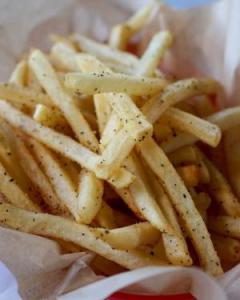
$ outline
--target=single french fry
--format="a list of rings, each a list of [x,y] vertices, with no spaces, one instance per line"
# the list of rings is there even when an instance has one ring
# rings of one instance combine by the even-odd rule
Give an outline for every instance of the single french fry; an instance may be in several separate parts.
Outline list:
[[[166,265],[167,261],[162,261],[152,256],[137,250],[122,251],[113,249],[101,239],[98,239],[91,227],[85,225],[79,224],[64,218],[47,214],[33,213],[17,208],[16,208],[9,204],[2,203],[0,206],[0,222],[8,227],[25,232],[48,237],[55,238],[74,243],[84,248],[94,252],[129,269],[133,269],[145,266],[156,265]]]
[[[102,201],[102,205],[95,218],[95,220],[98,226],[109,229],[117,228],[117,226],[113,209],[104,201]]]
[[[35,188],[40,194],[49,211],[54,214],[67,215],[68,211],[65,205],[57,196],[50,183],[48,179],[41,169],[37,162],[24,143],[22,139],[16,136],[16,141],[18,157],[22,167],[25,171],[27,175],[31,180],[32,183]],[[32,150],[33,146],[32,143],[29,145]]]
[[[150,245],[155,243],[161,238],[161,233],[148,222],[141,222],[135,224],[119,228],[108,230],[109,229],[96,228],[95,230],[96,234],[113,247],[117,249],[126,250],[135,249],[142,245]]]
[[[112,48],[107,45],[99,43],[96,42],[79,34],[74,34],[72,37],[73,40],[83,52],[86,52],[97,57],[104,61],[106,61],[118,63],[131,67],[135,66],[138,62],[138,58],[132,54]]]
[[[198,185],[200,181],[200,171],[198,166],[193,164],[191,165],[181,166],[176,168],[176,170],[180,176],[187,187],[194,187]]]
[[[240,239],[240,219],[239,217],[223,216],[213,216],[208,218],[208,225],[210,229],[216,233],[233,238]]]
[[[239,263],[240,261],[240,241],[224,236],[213,234],[211,234],[211,237],[213,241],[214,245],[215,248],[221,260],[221,261],[228,262],[235,264]]]
[[[153,123],[158,120],[161,115],[170,107],[188,98],[198,95],[206,94],[209,95],[214,94],[214,95],[218,93],[220,87],[218,82],[211,79],[205,78],[201,79],[197,79],[191,78],[193,79],[187,79],[175,82],[167,86],[163,92],[159,97],[159,95],[155,96],[146,102],[142,108],[143,115],[145,115],[149,122]]]
[[[125,93],[129,95],[142,96],[150,95],[158,93],[164,89],[168,83],[167,80],[159,78],[153,78],[141,77],[112,72],[110,73],[103,71],[102,72],[80,73],[67,73],[65,76],[65,87],[69,89],[78,95],[79,94],[92,95],[98,93],[109,93],[113,92],[118,93]]]
[[[161,122],[155,122],[153,125],[153,134],[155,138],[158,143],[162,143],[165,140],[169,138],[169,137],[173,135],[173,130],[169,126],[165,125]],[[174,132],[175,134],[175,129]]]
[[[219,259],[215,251],[207,229],[203,220],[196,208],[190,195],[176,171],[160,147],[151,138],[147,138],[136,146],[138,150],[151,169],[156,175],[162,183],[165,189],[169,195],[176,210],[184,221],[185,229],[191,238],[199,258],[201,264],[206,271],[215,276],[221,274],[222,270]]]
[[[196,137],[200,140],[204,142],[213,147],[215,147],[219,144],[221,137],[221,132],[218,126],[202,119],[195,116],[186,112],[184,112],[175,108],[169,108],[165,113],[162,118],[162,122],[173,128],[186,132]]]
[[[131,18],[124,23],[123,24],[119,24],[115,26],[111,29],[109,40],[109,45],[113,48],[124,50],[125,50],[129,40],[130,40],[132,36],[142,29],[147,22],[153,10],[156,3],[156,1],[151,1],[141,9],[136,12]]]
[[[33,72],[29,67],[28,65],[27,72],[27,81],[26,86],[31,89],[35,91],[36,92],[44,93],[43,92],[43,90],[38,80]]]
[[[226,161],[227,172],[229,181],[234,191],[238,197],[239,199],[240,195],[240,160],[239,156],[240,144],[240,126],[237,126],[232,128],[225,133],[224,138],[224,146]]]
[[[21,60],[16,66],[9,79],[9,83],[11,83],[21,87],[21,86],[25,86],[26,82],[27,66],[27,64],[25,60]]]
[[[158,204],[161,208],[165,216],[175,231],[177,233],[172,235],[166,234],[162,234],[162,241],[165,252],[168,259],[172,264],[177,265],[181,265],[188,266],[192,264],[192,260],[188,250],[187,244],[185,240],[175,212],[169,198],[164,191],[160,183],[157,178],[150,169],[146,166],[145,171],[146,169],[148,180],[152,188]]]
[[[172,43],[173,38],[170,32],[168,31],[160,31],[154,35],[148,46],[148,47],[141,58],[139,63],[137,67],[136,73],[140,76],[145,76],[149,77],[153,76],[156,69],[167,50],[171,45]]]
[[[231,128],[240,124],[240,109],[239,107],[235,107],[233,108],[229,108],[211,115],[206,118],[207,121],[217,125],[223,132]],[[161,144],[162,149],[167,153],[171,152],[181,147],[188,145],[194,144],[198,139],[195,137],[191,135],[185,133],[181,133],[176,135],[174,139],[169,139]]]
[[[194,107],[198,116],[202,118],[205,118],[210,115],[214,113],[216,110],[209,96],[206,96],[205,95],[201,96],[195,97],[194,102]]]
[[[1,163],[0,164],[0,192],[4,194],[7,198],[8,201],[14,205],[21,208],[32,211],[37,212],[41,211],[40,207],[30,199],[28,195],[20,189],[18,185],[15,182],[13,178],[9,175],[7,171]]]
[[[4,83],[6,84],[0,84],[0,98],[8,101],[14,104],[20,104],[25,105],[32,108],[33,107],[37,104],[43,104],[49,106],[54,106],[50,97],[42,93],[40,93],[32,89],[30,89],[26,87],[19,87],[13,84],[9,83],[10,84]]]
[[[126,269],[117,264],[112,262],[113,261],[108,260],[101,256],[97,255],[96,255],[90,263],[90,267],[93,269],[96,274],[100,274],[99,273],[106,276],[110,276],[118,274],[122,272],[126,271]]]
[[[189,191],[195,204],[195,205],[202,217],[205,222],[207,221],[207,210],[211,203],[211,199],[207,193],[203,192],[198,193],[193,189],[195,188],[190,188]]]
[[[86,224],[90,224],[96,216],[101,208],[102,204],[103,188],[103,182],[99,179],[96,177],[94,173],[83,169],[80,174],[79,188],[78,193],[77,202],[77,206],[78,216],[81,223]]]
[[[190,146],[185,146],[181,148],[180,148],[173,152],[168,155],[168,157],[171,162],[174,166],[179,166],[184,165],[197,163],[198,159],[197,153],[194,147]]]
[[[60,83],[54,70],[47,59],[47,57],[39,50],[34,50],[31,54],[29,60],[29,64],[31,68],[35,74],[41,84],[47,92],[57,107],[58,106],[60,108],[73,130],[80,142],[85,146],[89,147],[91,150],[96,151],[98,150],[98,141],[81,112],[71,97],[66,92],[62,87]]]
[[[223,209],[226,214],[230,216],[240,216],[240,204],[238,200],[234,194],[230,186],[225,178],[222,174],[206,156],[202,153],[200,153],[201,156],[203,160],[207,167],[210,174],[210,181],[208,185],[207,186],[210,196],[211,194],[212,199],[216,201]]]

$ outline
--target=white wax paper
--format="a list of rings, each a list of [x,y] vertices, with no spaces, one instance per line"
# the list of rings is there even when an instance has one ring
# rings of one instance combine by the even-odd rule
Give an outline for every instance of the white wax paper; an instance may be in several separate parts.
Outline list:
[[[70,290],[75,289],[73,293],[66,294],[60,299],[86,299],[97,300],[104,299],[112,293],[130,285],[130,292],[176,293],[189,291],[199,299],[228,299],[235,300],[240,299],[240,265],[216,280],[194,268],[144,268],[101,280],[89,285],[85,284],[98,279],[88,267],[89,255],[82,253],[70,254],[66,256],[61,254],[56,243],[40,237],[36,237],[6,229],[0,229],[0,258],[15,275],[20,286],[20,294],[25,299],[54,299],[60,294]],[[163,8],[164,14],[156,18],[147,28],[142,42],[140,46],[144,48],[152,33],[162,28],[168,28],[173,32],[175,39],[171,55],[170,71],[182,77],[201,74],[212,76],[221,81],[227,94],[228,104],[238,104],[240,72],[239,64],[240,60],[240,2],[236,0],[224,0],[211,5],[187,10],[175,11],[167,7]],[[113,25],[126,19],[131,13],[144,4],[145,0],[49,0],[0,0],[0,80],[6,81],[17,60],[30,47],[40,47],[46,50],[49,46],[48,35],[54,33],[66,34],[74,31],[80,32],[103,41],[107,39],[109,28]],[[10,299],[19,299],[16,292],[16,283],[12,277],[4,277],[8,281],[2,281],[1,274],[10,274],[2,267],[0,271],[0,299],[5,299],[6,293],[15,293]],[[85,286],[77,290],[75,288],[84,285]]]

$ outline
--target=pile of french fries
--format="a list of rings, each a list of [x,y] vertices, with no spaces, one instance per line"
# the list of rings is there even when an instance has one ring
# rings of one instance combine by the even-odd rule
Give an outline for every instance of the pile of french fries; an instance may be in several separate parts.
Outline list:
[[[142,56],[138,57],[128,52],[127,48],[132,38],[143,29],[158,4],[154,0],[124,23],[116,26],[111,30],[108,44],[103,44],[77,34],[66,37],[54,36],[52,49],[46,54],[37,49],[31,49],[17,65],[8,82],[0,84],[0,223],[13,229],[54,239],[67,252],[92,250],[96,255],[90,266],[97,272],[107,275],[115,274],[126,270],[152,265],[199,266],[213,276],[218,276],[238,263],[240,259],[240,107],[217,111],[215,104],[222,91],[220,84],[211,78],[192,78],[177,80],[158,68],[173,41],[172,32],[160,31],[154,35]]]

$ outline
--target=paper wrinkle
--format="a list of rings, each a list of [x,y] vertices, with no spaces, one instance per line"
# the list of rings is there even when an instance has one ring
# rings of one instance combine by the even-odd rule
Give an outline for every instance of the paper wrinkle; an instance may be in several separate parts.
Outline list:
[[[160,29],[168,29],[173,32],[175,41],[168,57],[168,70],[174,74],[183,77],[204,75],[211,76],[221,81],[225,88],[229,104],[237,104],[240,93],[238,86],[240,78],[240,41],[239,36],[240,4],[238,0],[223,0],[210,5],[186,10],[176,11],[167,7],[162,7],[163,13],[152,22],[148,26],[144,32],[144,37],[141,42],[139,52],[143,51],[153,33]],[[0,81],[6,81],[20,56],[31,47],[49,48],[50,43],[47,36],[52,33],[65,35],[74,31],[82,33],[102,41],[107,40],[109,28],[113,25],[127,19],[133,12],[144,4],[146,0],[131,1],[127,0],[33,0],[0,0]],[[25,299],[54,299],[61,293],[77,288],[99,279],[88,266],[89,253],[62,254],[57,243],[44,238],[0,228],[0,259],[16,277],[18,282],[21,296]],[[156,293],[169,292],[180,292],[189,290],[200,299],[227,299],[235,300],[240,298],[240,266],[237,266],[219,279],[220,286],[207,275],[194,268],[146,268],[129,272],[105,279],[83,287],[76,291],[77,298],[65,295],[60,299],[78,299],[80,295],[84,295],[84,299],[99,300],[104,298],[114,292],[131,284],[128,291],[152,291]],[[17,288],[12,281],[13,290]],[[0,300],[2,294],[0,290]]]

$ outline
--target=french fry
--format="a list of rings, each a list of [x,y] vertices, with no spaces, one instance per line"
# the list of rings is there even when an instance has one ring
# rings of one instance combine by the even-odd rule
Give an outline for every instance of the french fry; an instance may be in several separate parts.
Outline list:
[[[240,144],[240,138],[239,133],[240,127],[238,126],[232,128],[225,133],[224,138],[224,147],[226,160],[227,172],[229,181],[234,191],[238,197],[239,199],[240,195],[240,160],[239,156]]]
[[[164,140],[170,138],[168,137],[173,135],[173,130],[169,126],[165,125],[160,122],[155,122],[153,125],[153,133],[154,137],[158,143],[160,143],[164,141]],[[175,131],[174,132],[175,134]]]
[[[216,109],[215,109],[213,104],[209,96],[206,96],[205,95],[201,96],[195,97],[194,103],[194,107],[198,116],[202,118],[205,118],[210,115],[214,113]]]
[[[151,124],[147,121],[145,117],[141,112],[136,106],[128,95],[119,93],[120,94],[108,93],[104,94],[111,105],[114,111],[118,116],[120,120],[126,129],[129,130],[129,134],[134,138],[140,140],[144,138],[149,135],[152,135],[153,128]]]
[[[0,164],[0,192],[4,194],[6,196],[8,201],[14,205],[21,208],[32,211],[37,212],[41,211],[40,207],[30,199],[28,195],[22,191],[19,187],[15,182],[13,178],[9,175],[7,171],[1,163]]]
[[[26,82],[27,66],[27,64],[25,60],[21,60],[16,66],[9,79],[9,83],[11,83],[21,87],[24,86],[25,86]]]
[[[113,261],[108,260],[101,256],[97,255],[93,258],[93,259],[90,264],[90,266],[94,271],[97,274],[101,274],[107,276],[115,275],[120,273],[126,271],[126,269],[117,264],[112,262]]]
[[[113,92],[118,93],[125,93],[129,95],[142,96],[155,94],[160,92],[167,84],[167,80],[159,78],[153,78],[141,77],[129,75],[118,73],[110,73],[103,71],[102,72],[82,73],[70,73],[66,74],[64,83],[65,87],[69,89],[78,95],[79,94],[92,95],[98,93],[109,93]]]
[[[151,169],[156,175],[162,183],[165,189],[169,195],[176,210],[184,221],[185,229],[190,236],[199,258],[201,264],[206,271],[215,276],[221,274],[222,270],[219,259],[215,251],[207,229],[203,220],[196,208],[190,195],[179,176],[161,148],[150,138],[148,138],[137,145],[138,150]]]
[[[222,235],[211,234],[211,237],[213,241],[214,245],[215,248],[221,260],[221,261],[230,263],[235,264],[239,263],[240,261],[240,241],[228,237],[220,236]]]
[[[31,68],[35,74],[41,84],[47,92],[57,107],[58,106],[60,108],[73,130],[80,142],[85,146],[89,147],[91,150],[96,151],[98,150],[98,142],[96,137],[89,126],[79,109],[71,97],[65,92],[60,83],[58,79],[54,70],[48,61],[45,55],[39,50],[34,50],[31,54],[29,60],[29,64]]]
[[[193,189],[195,188],[190,188],[189,191],[195,204],[195,205],[202,217],[205,222],[207,221],[207,210],[211,203],[211,199],[207,193],[203,192],[198,193]]]
[[[162,118],[163,122],[172,128],[174,128],[190,134],[197,137],[200,140],[213,147],[215,147],[219,144],[221,137],[221,132],[218,126],[195,116],[186,112],[184,112],[175,108],[169,108],[165,113]]]
[[[117,249],[124,250],[136,249],[138,247],[142,245],[150,245],[155,243],[159,240],[161,236],[160,232],[149,223],[147,222],[143,222],[135,224],[119,228],[108,230],[100,228],[95,229],[96,234],[113,247]]]
[[[219,90],[219,83],[211,79],[205,78],[201,79],[197,79],[191,78],[193,79],[189,79],[178,81],[167,86],[161,95],[154,96],[153,98],[150,98],[142,108],[143,115],[145,115],[149,122],[153,123],[157,121],[162,114],[170,107],[188,98],[198,95],[206,94],[209,95],[213,94],[217,94]]]
[[[240,239],[240,219],[239,217],[223,216],[213,216],[208,218],[208,225],[211,230],[216,233],[222,235],[227,236],[233,238]]]
[[[197,163],[198,159],[197,153],[194,147],[190,146],[187,146],[180,148],[173,152],[168,155],[168,157],[171,162],[174,166],[179,166],[184,165]]]
[[[98,43],[79,34],[73,34],[72,39],[83,52],[86,52],[104,61],[106,61],[123,64],[130,67],[134,67],[138,62],[138,58],[132,54],[112,48],[104,44]]]
[[[214,165],[202,152],[201,156],[209,171],[210,175],[210,181],[207,187],[210,194],[213,200],[215,200],[222,208],[227,215],[232,216],[240,216],[240,204],[238,200],[234,194],[230,186],[227,181],[221,173]]]
[[[26,82],[27,80],[26,86],[32,90],[35,90],[33,91],[37,92],[43,93],[43,90],[40,84],[32,70],[31,70],[28,65],[27,72],[27,78]]]
[[[149,77],[153,76],[156,69],[167,50],[171,45],[172,43],[173,38],[170,32],[168,31],[160,31],[154,35],[148,46],[148,47],[141,58],[139,63],[137,67],[136,73],[140,76],[144,76]]]
[[[168,259],[172,264],[177,265],[183,265],[188,266],[192,264],[192,260],[188,250],[187,244],[183,236],[176,214],[168,197],[165,193],[159,182],[157,178],[147,166],[145,169],[147,173],[148,181],[150,183],[157,201],[157,202],[165,216],[175,231],[176,233],[172,235],[166,234],[162,234],[162,241],[157,244],[162,243],[162,247],[164,247],[164,251]]]
[[[150,191],[145,179],[145,175],[139,160],[136,155],[131,154],[128,158],[125,163],[127,167],[136,177],[129,187],[129,191],[132,196],[135,205],[140,212],[142,216],[161,232],[166,233],[173,234],[174,231],[169,223],[163,214],[155,199]]]
[[[54,65],[56,65],[58,69],[65,71],[78,71],[80,70],[77,63],[76,62],[76,56],[77,52],[71,44],[65,40],[62,40],[58,41],[52,46],[50,54],[51,60],[52,61]]]
[[[103,182],[95,176],[95,174],[91,172],[87,171],[83,169],[80,174],[79,188],[78,192],[77,203],[77,209],[80,222],[84,224],[90,224],[96,216],[101,208],[102,204],[103,188]]]
[[[95,218],[95,220],[98,226],[109,229],[117,228],[117,226],[113,209],[104,201],[102,201],[102,205]]]
[[[157,259],[157,258],[137,250],[124,251],[112,249],[109,245],[102,240],[97,238],[97,236],[91,228],[85,225],[75,223],[62,217],[50,215],[49,214],[33,213],[17,208],[16,208],[9,204],[2,203],[0,206],[0,222],[8,227],[25,232],[48,237],[52,238],[56,238],[77,244],[79,246],[94,252],[112,261],[129,269],[133,269],[145,266],[154,265],[165,265],[168,263]]]
[[[21,104],[26,106],[27,107],[33,107],[37,104],[43,104],[47,106],[54,106],[50,97],[44,94],[28,88],[26,87],[19,87],[13,84],[9,83],[10,84],[4,83],[6,84],[0,84],[0,98],[8,101],[12,103],[17,105]]]
[[[233,108],[229,108],[222,111],[216,113],[206,118],[207,121],[217,125],[223,132],[235,126],[239,125],[240,121],[240,109],[239,107],[235,107]],[[177,134],[174,139],[170,139],[166,141],[161,144],[162,149],[167,153],[171,152],[181,147],[188,145],[194,144],[198,139],[195,137],[191,135],[184,133],[180,133],[182,134]]]
[[[16,136],[16,142],[18,157],[22,167],[25,171],[27,175],[31,180],[32,183],[35,188],[40,194],[47,208],[51,213],[55,214],[64,215],[68,215],[68,211],[65,205],[60,201],[52,187],[48,179],[41,169],[37,162],[24,143],[22,139]],[[32,149],[32,142],[30,146]]]
[[[113,48],[119,49],[121,50],[125,50],[128,43],[132,36],[142,29],[147,22],[153,10],[156,3],[156,1],[151,1],[145,6],[140,10],[135,13],[131,18],[124,23],[123,24],[119,24],[115,26],[111,29],[109,40],[109,45]]]

